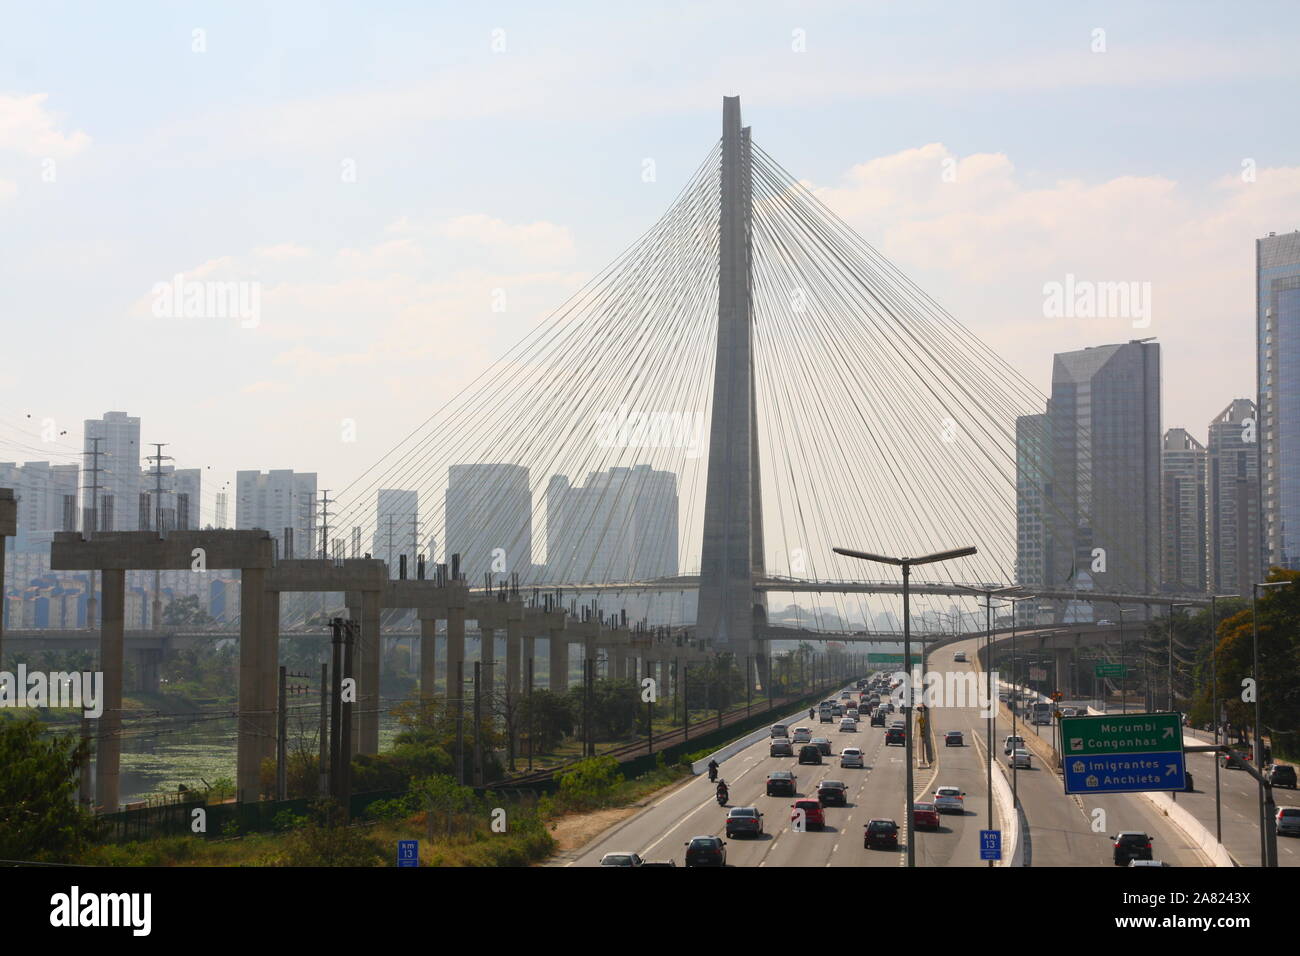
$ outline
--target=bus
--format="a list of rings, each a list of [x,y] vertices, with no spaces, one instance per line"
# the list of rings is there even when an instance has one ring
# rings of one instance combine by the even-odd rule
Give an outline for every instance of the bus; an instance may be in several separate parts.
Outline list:
[[[1031,723],[1035,725],[1051,725],[1053,714],[1053,704],[1049,702],[1036,702],[1031,705],[1031,713],[1030,715]]]

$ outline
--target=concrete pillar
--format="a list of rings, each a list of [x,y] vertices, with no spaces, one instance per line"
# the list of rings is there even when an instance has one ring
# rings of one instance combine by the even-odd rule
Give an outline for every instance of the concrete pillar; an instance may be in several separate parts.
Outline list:
[[[380,591],[363,591],[360,640],[361,650],[360,664],[357,668],[358,680],[358,701],[360,736],[358,743],[358,753],[376,755],[379,751],[380,695],[379,691],[382,659],[382,647],[380,631]]]
[[[621,646],[616,645],[608,648],[608,652],[610,656],[612,676],[614,680],[624,680],[627,676],[627,653],[625,648]]]
[[[428,700],[434,696],[436,675],[436,660],[435,653],[437,620],[433,618],[420,618],[421,633],[420,642],[420,691],[422,700]]]
[[[567,638],[562,631],[553,629],[550,633],[549,668],[549,688],[552,692],[561,693],[565,692],[568,688],[569,655]]]
[[[464,660],[465,611],[463,607],[450,607],[448,611],[447,632],[447,650],[446,659],[447,673],[446,682],[448,703],[454,708],[459,708],[464,699],[462,682],[464,675],[457,672]]]
[[[518,616],[511,614],[507,619],[506,654],[506,693],[512,697],[517,694],[521,686],[521,643],[523,639],[523,608],[518,607]]]
[[[536,671],[535,637],[523,637],[522,641],[519,686],[522,692],[527,690],[528,661],[534,661],[534,675]]]
[[[237,799],[243,802],[254,802],[260,799],[260,761],[263,751],[262,733],[266,730],[263,695],[264,682],[261,671],[265,647],[265,569],[241,569],[240,589],[241,601],[240,628],[239,698],[237,741],[236,787]],[[107,621],[108,590],[106,570],[105,575],[105,617]]]
[[[160,687],[160,663],[162,652],[157,649],[144,648],[132,651],[132,660],[135,671],[135,690],[142,693],[158,694]]]
[[[1059,648],[1054,650],[1055,664],[1055,684],[1054,689],[1069,694],[1069,689],[1071,651],[1069,648]]]
[[[120,765],[124,652],[124,609],[125,571],[121,569],[107,569],[102,572],[102,619],[99,664],[103,677],[104,710],[99,720],[96,765],[96,805],[108,812],[117,812],[119,805],[119,769]]]
[[[481,709],[484,716],[491,712],[495,689],[495,648],[496,632],[495,628],[483,627],[480,621],[480,689],[483,702]]]
[[[262,608],[263,618],[261,656],[259,664],[261,710],[265,715],[263,724],[265,736],[261,737],[261,760],[275,760],[277,755],[279,670],[278,654],[279,646],[281,596],[279,592],[266,591]]]

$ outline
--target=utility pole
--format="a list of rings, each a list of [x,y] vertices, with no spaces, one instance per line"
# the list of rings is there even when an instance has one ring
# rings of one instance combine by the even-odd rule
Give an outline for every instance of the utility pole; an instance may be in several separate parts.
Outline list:
[[[528,769],[530,773],[533,769],[534,735],[534,728],[533,691],[535,656],[530,654],[528,658],[528,674],[527,697],[528,721]]]
[[[320,500],[322,525],[321,530],[321,551],[320,558],[325,559],[330,558],[329,551],[329,527],[328,523],[329,515],[328,506],[335,501],[327,497],[329,489],[321,490],[321,496]]]
[[[99,447],[102,437],[93,437],[89,439],[93,446],[92,451],[82,453],[92,455],[93,466],[88,469],[92,477],[90,500],[90,507],[83,510],[83,533],[86,540],[91,540],[99,529],[99,488],[98,477],[101,471],[98,465]],[[97,580],[98,572],[92,570],[89,574],[89,591],[87,603],[87,628],[96,628],[99,622],[97,591]]]
[[[170,456],[164,456],[161,452],[166,443],[152,443],[156,448],[155,456],[148,456],[146,460],[155,462],[154,470],[150,473],[155,479],[154,506],[154,531],[161,536],[164,531],[163,524],[162,491],[162,461],[167,460],[175,460]],[[160,591],[161,589],[160,570],[155,569],[153,594],[151,608],[151,630],[160,630],[161,607]]]
[[[278,698],[277,743],[276,750],[277,770],[276,791],[278,800],[287,800],[287,763],[286,742],[287,730],[286,667],[282,665],[279,669]]]
[[[457,766],[456,775],[458,784],[464,786],[464,708],[463,689],[464,685],[463,674],[464,664],[463,660],[457,660],[456,686],[462,689],[456,701],[457,714],[456,721],[456,756]]]
[[[474,761],[473,778],[475,786],[482,786],[483,779],[481,736],[482,727],[481,708],[481,661],[475,661],[473,675],[474,699],[473,711],[474,727]]]
[[[319,740],[319,749],[318,774],[319,780],[318,795],[324,797],[328,795],[327,745],[328,735],[328,702],[329,698],[328,687],[328,664],[322,662],[320,680],[320,708],[318,736]]]

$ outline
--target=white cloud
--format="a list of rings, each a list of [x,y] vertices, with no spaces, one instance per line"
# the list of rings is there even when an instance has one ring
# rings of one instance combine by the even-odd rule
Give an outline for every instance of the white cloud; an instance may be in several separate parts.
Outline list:
[[[18,152],[32,157],[66,158],[84,149],[90,142],[90,136],[79,130],[68,133],[59,130],[56,116],[45,109],[46,93],[24,95],[0,95],[0,151]]]

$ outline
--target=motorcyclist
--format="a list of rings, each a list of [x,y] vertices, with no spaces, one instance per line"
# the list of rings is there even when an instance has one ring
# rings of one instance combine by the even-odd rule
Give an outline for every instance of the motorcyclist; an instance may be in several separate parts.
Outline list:
[[[726,804],[728,797],[728,789],[725,780],[719,780],[717,784],[717,796],[721,803]]]
[[[810,707],[809,714],[810,719],[814,719],[816,716],[815,709]]]
[[[712,782],[717,780],[719,765],[716,759],[711,759],[708,765],[709,780]]]

